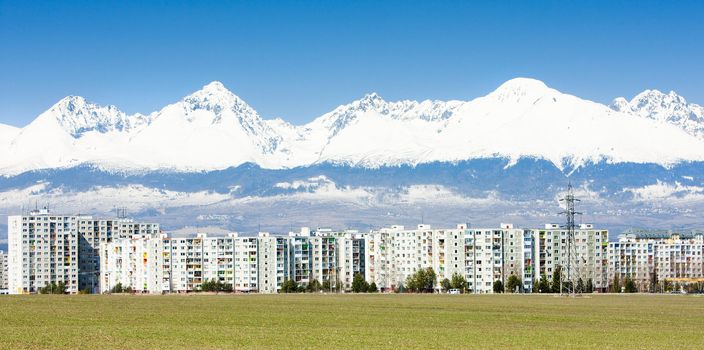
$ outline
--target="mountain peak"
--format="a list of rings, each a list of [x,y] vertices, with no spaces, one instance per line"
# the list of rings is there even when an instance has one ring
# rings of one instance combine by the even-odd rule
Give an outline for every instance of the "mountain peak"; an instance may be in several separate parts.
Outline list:
[[[229,92],[229,90],[219,81],[213,81],[203,86],[202,91],[215,92],[223,92],[225,91]]]
[[[70,95],[63,98],[57,102],[54,106],[65,106],[69,108],[73,108],[77,106],[81,106],[86,104],[87,102],[85,98],[81,96]]]
[[[372,93],[368,93],[363,96],[362,100],[374,101],[375,100],[383,100],[383,98],[375,92],[370,92]]]
[[[686,106],[687,102],[684,97],[680,96],[676,92],[672,91],[666,94],[656,89],[648,89],[636,95],[630,102],[631,106],[635,106],[639,105],[643,106],[651,104],[665,105],[672,104],[682,104]]]
[[[667,94],[655,89],[648,89],[636,95],[629,101],[623,97],[615,98],[609,107],[616,111],[634,115],[644,118],[651,119],[670,124],[676,125],[697,138],[704,139],[704,107],[692,103],[688,103],[685,98],[672,91]]]
[[[518,90],[529,91],[535,91],[546,90],[550,88],[543,82],[539,80],[531,78],[518,77],[513,79],[508,80],[498,87],[496,91],[514,91]]]
[[[364,110],[373,109],[378,107],[384,104],[385,100],[379,95],[375,92],[371,92],[366,94],[360,99],[356,101],[352,104]]]
[[[184,100],[192,104],[203,105],[219,105],[222,107],[229,107],[236,104],[244,104],[244,101],[229,90],[219,81],[214,81],[208,84],[207,84],[200,89],[185,97]]]
[[[36,121],[40,124],[48,122],[52,123],[56,122],[62,128],[76,138],[80,137],[85,133],[91,131],[96,131],[102,133],[113,131],[128,131],[148,123],[147,119],[144,115],[136,114],[130,117],[113,105],[101,106],[88,101],[82,96],[69,95],[61,99],[40,116]]]
[[[501,85],[493,92],[488,96],[493,96],[500,101],[529,102],[533,103],[536,99],[542,97],[547,94],[555,91],[542,82],[542,81],[530,78],[515,78],[505,82]]]

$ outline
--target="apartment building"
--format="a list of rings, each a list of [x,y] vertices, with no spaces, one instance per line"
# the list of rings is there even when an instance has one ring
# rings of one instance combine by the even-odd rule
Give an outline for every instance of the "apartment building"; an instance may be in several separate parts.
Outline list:
[[[303,227],[299,233],[290,232],[288,237],[289,251],[289,279],[293,280],[296,284],[304,286],[311,282],[312,266],[312,251],[310,239],[311,233],[309,228]]]
[[[198,290],[203,282],[215,280],[231,286],[238,292],[278,293],[285,278],[290,279],[302,287],[314,280],[323,283],[328,282],[333,290],[350,290],[354,273],[365,274],[364,252],[365,246],[363,235],[351,231],[335,232],[323,229],[313,232],[304,227],[299,233],[292,233],[288,236],[276,236],[263,232],[254,237],[240,237],[234,232],[225,237],[211,237],[201,233],[191,237],[170,237],[164,233],[159,236],[136,234],[129,238],[117,238],[101,244],[101,290],[109,291],[118,283],[140,293],[190,292]]]
[[[321,283],[328,282],[332,290],[351,290],[353,278],[356,273],[365,276],[365,235],[353,230],[336,231],[325,228],[319,228],[312,232],[307,228],[303,228],[301,232],[310,232],[309,242],[311,260],[311,281],[316,280]]]
[[[166,234],[161,234],[157,236],[136,234],[129,238],[117,238],[102,244],[100,250],[102,255],[101,278],[101,291],[109,291],[119,283],[125,288],[129,287],[139,293],[164,293],[168,292],[185,293],[199,290],[203,282],[215,280],[232,287],[237,292],[276,292],[286,273],[286,254],[283,240],[263,232],[257,237],[239,237],[237,233],[232,233],[224,237],[210,237],[202,232],[192,237],[171,237]]]
[[[536,254],[534,262],[534,279],[538,280],[544,274],[550,282],[556,268],[560,266],[562,270],[562,278],[566,279],[568,261],[571,260],[572,272],[575,280],[581,278],[585,284],[591,278],[595,290],[604,291],[608,288],[608,231],[594,228],[592,224],[581,224],[575,231],[575,243],[571,252],[568,249],[568,230],[556,224],[548,224],[542,229],[529,229]]]
[[[35,210],[28,215],[8,216],[8,288],[10,294],[34,293],[43,287],[52,283],[65,283],[68,293],[77,293],[79,289],[79,270],[78,265],[79,243],[77,224],[80,217],[52,215],[46,210]]]
[[[338,279],[340,285],[340,289],[345,290],[351,290],[354,276],[359,273],[364,279],[366,274],[365,257],[365,243],[364,234],[360,234],[358,231],[350,230],[337,233],[337,239],[336,260]]]
[[[99,285],[100,256],[99,251],[100,243],[109,241],[116,237],[124,237],[134,234],[153,234],[159,231],[159,224],[138,223],[128,219],[95,219],[90,216],[74,215],[54,215],[45,208],[22,215],[8,217],[8,238],[9,244],[8,259],[9,293],[35,293],[41,288],[52,283],[65,283],[69,293],[76,293],[80,290],[96,292]]]
[[[304,228],[287,236],[276,236],[263,232],[256,236],[242,237],[234,233],[219,238],[200,233],[192,237],[174,237],[144,233],[154,226],[133,227],[131,237],[113,236],[100,242],[100,290],[108,291],[118,283],[143,293],[190,292],[198,290],[205,281],[216,280],[231,286],[238,292],[277,293],[286,278],[304,287],[314,280],[329,284],[333,290],[351,291],[354,275],[359,273],[370,283],[374,282],[383,291],[395,290],[404,284],[407,278],[418,270],[430,267],[436,272],[439,290],[441,280],[457,274],[464,275],[471,293],[492,293],[495,280],[506,284],[511,275],[517,275],[522,282],[522,291],[529,292],[543,273],[549,280],[557,266],[565,266],[569,256],[567,249],[567,231],[556,225],[548,225],[543,229],[519,229],[510,224],[502,224],[497,228],[470,228],[465,223],[450,229],[438,229],[422,224],[411,230],[398,225],[365,233]],[[591,225],[583,225],[575,232],[575,245],[572,253],[574,273],[586,281],[590,278],[597,289],[605,289],[607,285],[607,231],[594,229]],[[93,221],[76,219],[76,225]]]
[[[645,292],[655,290],[657,285],[666,280],[673,282],[689,283],[694,282],[704,282],[704,232],[682,232],[643,230],[628,230],[619,236],[618,241],[609,243],[608,248],[608,280],[611,285],[617,275],[622,282],[627,277],[634,281],[639,291]]]
[[[99,252],[100,244],[111,241],[114,238],[127,238],[136,235],[157,235],[160,231],[159,225],[155,223],[147,223],[135,222],[129,219],[122,218],[114,219],[96,219],[86,216],[77,218],[78,242],[79,289],[97,292],[96,288],[99,284],[100,255]]]
[[[494,281],[500,281],[505,285],[511,275],[515,275],[521,279],[524,291],[531,291],[533,282],[533,270],[534,252],[532,242],[532,236],[530,232],[522,229],[514,228],[512,224],[501,224],[499,228],[473,229],[467,229],[464,237],[465,259],[465,269],[464,274],[468,284],[468,288],[471,293],[492,293]]]
[[[451,279],[454,274],[464,275],[465,271],[465,244],[466,224],[460,224],[454,229],[432,229],[430,225],[422,224],[415,229],[407,229],[403,226],[396,225],[366,234],[364,238],[364,251],[365,257],[364,276],[369,283],[375,282],[381,290],[394,290],[400,287],[408,277],[420,269],[431,267],[436,272],[438,283],[446,278]]]
[[[260,233],[258,237],[258,274],[257,278],[259,283],[258,291],[262,293],[278,293],[285,278],[288,278],[289,264],[289,241],[286,237],[274,236],[268,233]]]
[[[0,294],[8,294],[8,272],[7,255],[4,251],[0,250]]]
[[[329,232],[324,231],[314,236],[309,237],[309,241],[311,252],[311,268],[310,281],[316,280],[322,284],[326,282],[330,284],[331,288],[335,290],[341,288],[338,274],[337,257],[337,238]]]

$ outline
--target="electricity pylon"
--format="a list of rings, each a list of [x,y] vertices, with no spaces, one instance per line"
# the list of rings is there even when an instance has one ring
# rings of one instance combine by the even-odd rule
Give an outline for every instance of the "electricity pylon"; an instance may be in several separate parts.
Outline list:
[[[580,215],[583,213],[575,211],[575,202],[579,202],[580,199],[575,198],[571,183],[568,183],[568,187],[566,195],[559,201],[565,203],[565,210],[559,213],[567,216],[566,217],[567,221],[563,228],[567,230],[567,277],[568,287],[567,294],[575,296],[576,294],[576,290],[575,275],[579,276],[580,272],[580,264],[581,260],[576,251],[575,232],[576,226],[575,219],[575,215]],[[561,284],[560,289],[561,294],[562,294],[564,282],[560,281]]]

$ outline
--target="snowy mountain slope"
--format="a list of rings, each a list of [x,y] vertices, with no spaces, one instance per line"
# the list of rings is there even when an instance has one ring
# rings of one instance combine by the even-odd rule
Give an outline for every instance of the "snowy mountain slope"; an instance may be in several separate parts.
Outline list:
[[[0,159],[6,159],[8,155],[10,143],[19,133],[21,129],[16,127],[0,123]]]
[[[0,144],[3,144],[8,143],[20,132],[20,128],[0,123]]]
[[[21,130],[6,131],[8,141],[1,144],[0,174],[8,176],[36,169],[64,168],[84,164],[117,171],[210,171],[251,163],[270,169],[293,168],[329,162],[370,168],[385,166],[414,165],[437,161],[448,162],[491,157],[509,158],[514,163],[524,157],[548,160],[561,169],[578,167],[590,162],[630,162],[669,165],[682,161],[704,160],[704,141],[689,134],[676,124],[633,112],[621,113],[606,106],[559,92],[536,80],[519,78],[506,82],[489,95],[469,101],[409,101],[387,102],[376,94],[368,94],[359,100],[340,106],[304,125],[294,126],[280,119],[265,120],[250,106],[218,82],[213,82],[177,102],[149,115],[127,115],[113,106],[103,107],[90,103],[79,97],[66,97]]]
[[[536,80],[518,78],[505,83],[489,95],[467,102],[409,102],[387,103],[374,94],[348,105],[342,106],[308,125],[309,130],[328,133],[319,160],[373,167],[402,164],[415,164],[433,161],[451,161],[500,156],[516,160],[522,157],[546,158],[562,169],[565,161],[575,166],[604,159],[614,162],[643,162],[669,164],[684,160],[698,160],[704,158],[704,144],[673,126],[654,123],[649,120],[615,112],[605,106],[561,93]],[[668,146],[651,141],[655,139],[668,140]]]
[[[185,170],[220,169],[248,162],[263,164],[277,149],[282,137],[248,105],[218,82],[213,83],[152,115],[153,120],[151,125],[133,135],[126,147],[133,162],[144,168],[173,168]],[[142,150],[151,150],[146,155]]]
[[[140,130],[149,124],[150,118],[139,114],[127,115],[113,106],[101,106],[87,102],[83,97],[69,96],[58,102],[22,129],[9,141],[4,159],[0,166],[4,172],[20,172],[28,170],[71,166],[113,157],[113,150],[118,149],[128,141],[130,133]]]
[[[111,105],[107,106],[102,106],[86,101],[83,97],[77,96],[68,96],[58,102],[38,118],[33,123],[37,123],[48,122],[48,120],[55,121],[67,132],[75,138],[79,138],[89,132],[97,132],[101,133],[116,132],[128,132],[137,130],[149,124],[150,118],[140,114],[128,115],[121,111],[116,107]]]
[[[689,103],[681,96],[672,91],[666,94],[656,90],[646,90],[634,97],[629,101],[622,97],[614,99],[610,106],[613,110],[655,120],[664,123],[676,125],[697,138],[704,140],[704,107],[693,103]]]

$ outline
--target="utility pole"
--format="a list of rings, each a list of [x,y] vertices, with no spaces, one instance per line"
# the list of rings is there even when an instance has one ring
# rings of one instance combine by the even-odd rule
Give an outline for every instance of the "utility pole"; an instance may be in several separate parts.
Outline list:
[[[578,272],[575,274],[579,274],[579,262],[573,266],[572,260],[581,261],[577,256],[575,242],[575,231],[576,227],[575,220],[575,215],[580,215],[583,213],[575,211],[575,202],[579,202],[581,200],[574,197],[572,184],[568,182],[568,187],[566,195],[559,201],[565,203],[565,210],[559,213],[566,216],[566,224],[562,227],[567,230],[567,280],[569,283],[568,294],[576,295],[576,291],[574,278],[573,267]],[[561,282],[560,290],[562,295],[562,280]]]

